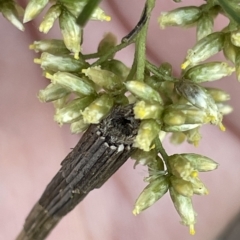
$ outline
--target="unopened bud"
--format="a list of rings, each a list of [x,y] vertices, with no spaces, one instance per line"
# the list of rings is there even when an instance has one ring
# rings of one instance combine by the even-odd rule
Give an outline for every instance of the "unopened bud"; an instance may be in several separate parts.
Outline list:
[[[69,90],[74,92],[78,92],[81,94],[86,95],[90,95],[95,93],[95,90],[93,85],[89,80],[82,78],[76,76],[70,73],[66,72],[58,72],[53,75],[47,74],[46,77],[50,79],[51,79],[52,83],[56,83]]]
[[[45,7],[49,1],[50,0],[30,0],[28,3],[27,8],[26,6],[23,22],[25,23],[30,21],[36,17]]]
[[[94,99],[94,97],[92,96],[86,96],[88,97],[79,98],[75,99],[69,103],[64,107],[60,109],[57,109],[56,113],[53,119],[61,125],[64,123],[71,123],[76,121],[81,117],[81,113]]]
[[[151,104],[144,101],[139,101],[135,104],[134,108],[134,112],[136,120],[137,119],[158,119],[158,121],[161,117],[163,110],[163,106],[159,105],[161,104],[153,103]]]
[[[61,15],[62,9],[60,4],[56,4],[52,6],[51,6],[45,15],[44,18],[39,27],[39,31],[45,33],[45,34],[49,32],[49,31],[52,27],[56,19]]]
[[[214,20],[212,15],[208,13],[204,12],[203,12],[201,17],[198,19],[197,24],[197,39],[198,41],[210,34],[212,33],[213,29]]]
[[[61,40],[56,39],[52,39],[50,40],[46,40],[34,41],[34,43],[29,46],[30,49],[35,51],[36,52],[46,52],[55,55],[65,54],[69,53],[69,51],[66,47],[63,41]]]
[[[229,105],[224,103],[225,104],[221,103],[217,103],[217,108],[218,106],[219,111],[222,115],[226,115],[231,113],[233,111],[233,107]]]
[[[81,37],[81,30],[80,26],[76,23],[76,19],[67,9],[63,9],[61,14],[59,18],[59,23],[64,42],[66,46],[70,51],[74,53],[74,58],[77,59],[79,58],[80,47],[82,35]]]
[[[71,133],[76,134],[80,133],[86,130],[89,125],[90,124],[85,123],[83,119],[82,118],[77,121],[72,123],[71,122],[70,129]]]
[[[235,63],[236,55],[239,50],[238,47],[236,47],[233,43],[232,45],[230,33],[227,33],[225,36],[223,52],[225,57],[233,63]]]
[[[189,226],[189,230],[191,235],[194,235],[195,233],[194,224],[195,226],[196,221],[195,216],[196,218],[196,214],[194,210],[192,205],[192,201],[190,197],[186,197],[176,192],[173,187],[170,187],[169,190],[171,198],[175,207],[175,208],[180,216],[182,221],[181,221],[183,225]]]
[[[147,185],[141,193],[138,198],[135,204],[133,212],[134,215],[138,215],[139,214],[144,210],[150,207],[151,206],[163,196],[167,191],[169,187],[169,183],[167,177],[165,176],[160,176],[154,180]]]
[[[167,26],[182,26],[184,27],[189,25],[192,24],[198,20],[201,15],[201,10],[199,7],[193,6],[189,6],[187,7],[183,7],[175,9],[169,12],[162,12],[160,17],[158,18],[158,22],[163,29]]]
[[[200,64],[189,69],[184,75],[185,78],[190,79],[194,82],[197,83],[205,82],[210,81],[214,81],[230,75],[235,71],[235,68],[230,66],[225,62],[210,62],[206,63]]]
[[[206,88],[206,89],[211,96],[217,104],[217,102],[224,102],[230,100],[230,94],[229,94],[226,92],[220,89],[212,88]]]
[[[141,99],[142,99],[149,102],[159,102],[161,105],[163,102],[158,92],[148,85],[142,82],[138,81],[129,81],[125,83],[127,89],[135,95]]]
[[[69,94],[70,92],[70,91],[58,84],[55,84],[51,83],[44,89],[39,91],[38,97],[41,102],[50,102],[61,98]]]
[[[113,100],[109,95],[105,94],[103,94],[89,105],[82,113],[83,117],[85,123],[94,124],[98,124],[110,111],[113,106],[114,101]]]
[[[208,195],[209,193],[208,189],[205,186],[202,182],[198,177],[194,177],[196,178],[191,178],[190,181],[192,185],[193,193],[199,195]]]
[[[186,135],[184,133],[180,132],[173,132],[170,138],[170,142],[175,145],[176,145],[180,144],[184,142],[186,138]]]
[[[181,178],[179,178],[175,176],[171,176],[170,179],[170,181],[172,186],[175,190],[177,192],[182,195],[186,197],[192,197],[193,195],[193,188],[191,182],[185,180]]]
[[[155,121],[150,119],[148,120],[143,120],[140,125],[137,136],[136,137],[134,143],[134,147],[141,149],[145,151],[149,151],[153,148],[155,147],[153,143],[153,140],[157,137],[160,130],[160,125]]]
[[[236,30],[231,32],[231,40],[232,44],[233,44],[238,47],[240,47],[240,29],[239,28]]]
[[[105,13],[100,7],[96,7],[92,14],[90,18],[92,20],[106,21],[110,21],[111,19],[111,17],[105,14]]]
[[[93,82],[107,90],[112,91],[116,90],[120,90],[123,86],[123,85],[120,78],[115,74],[109,71],[101,69],[100,67],[89,67],[91,68],[83,69],[82,71],[86,76],[90,78]]]
[[[215,170],[218,166],[218,163],[217,163],[211,159],[205,156],[193,153],[188,153],[184,154],[181,154],[182,158],[183,157],[189,161],[193,167],[195,169],[200,172],[203,172]]]
[[[215,32],[211,34],[210,34],[199,41],[196,44],[193,48],[188,50],[188,54],[187,54],[185,62],[181,65],[182,69],[186,69],[189,65],[195,65],[200,62],[205,60],[214,55],[223,49],[224,43],[224,33],[222,32]]]
[[[110,32],[108,33],[106,33],[103,38],[100,42],[98,46],[98,52],[100,53],[104,53],[109,50],[115,46],[116,46],[117,43],[117,39],[115,35]],[[110,57],[115,57],[113,56],[112,56]]]

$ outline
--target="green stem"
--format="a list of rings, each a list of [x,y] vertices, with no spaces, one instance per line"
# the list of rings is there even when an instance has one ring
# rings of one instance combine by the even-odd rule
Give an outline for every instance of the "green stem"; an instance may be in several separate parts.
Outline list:
[[[178,80],[178,79],[168,75],[166,75],[160,72],[158,68],[147,60],[145,61],[146,67],[147,71],[148,70],[155,75],[160,78],[164,79],[166,81],[173,82],[177,82]]]
[[[136,49],[134,59],[135,57],[137,65],[136,68],[136,79],[140,81],[143,81],[144,79],[145,66],[146,54],[146,43],[147,33],[149,22],[149,18],[150,20],[151,13],[155,5],[155,0],[148,0],[146,1],[147,15],[147,19],[146,23],[143,27],[141,31],[139,32],[138,37],[136,41]]]

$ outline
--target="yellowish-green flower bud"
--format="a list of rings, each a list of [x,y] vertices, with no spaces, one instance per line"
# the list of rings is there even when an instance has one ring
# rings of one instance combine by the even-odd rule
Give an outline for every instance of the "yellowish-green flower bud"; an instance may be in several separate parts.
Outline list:
[[[184,133],[187,137],[187,142],[194,145],[196,147],[198,146],[200,141],[202,137],[200,133],[199,132],[199,128],[201,127],[197,127],[197,128],[192,129],[185,132]]]
[[[169,187],[169,182],[166,176],[160,176],[148,184],[141,193],[138,198],[135,204],[133,212],[134,215],[137,215],[154,204],[157,201],[166,193]]]
[[[236,30],[231,32],[231,40],[232,44],[233,44],[238,47],[240,47],[240,28],[239,28]]]
[[[45,89],[39,91],[38,97],[41,102],[50,102],[61,98],[69,94],[70,92],[70,91],[58,84],[54,84],[50,83]]]
[[[173,104],[171,105],[165,109],[163,116],[163,120],[165,124],[175,126],[173,125],[192,124],[204,124],[209,122],[206,112],[198,108],[188,104]]]
[[[83,9],[87,2],[87,0],[79,0],[77,1],[61,0],[61,4],[70,12],[77,18]]]
[[[220,79],[224,77],[229,76],[235,71],[235,68],[230,66],[225,62],[207,62],[209,63],[205,63],[197,65],[187,70],[187,71],[184,75],[185,78],[190,79],[194,82],[197,83],[205,82],[210,81],[214,81]]]
[[[140,125],[137,136],[136,137],[134,143],[134,147],[141,149],[145,151],[149,151],[153,148],[155,147],[153,143],[154,139],[157,137],[160,130],[160,125],[155,121],[150,119],[148,120],[143,120]]]
[[[194,23],[198,20],[201,15],[201,10],[199,7],[193,6],[189,6],[187,7],[183,7],[175,9],[169,12],[162,12],[160,17],[158,18],[158,22],[160,26],[160,27],[164,29],[167,26],[182,26],[184,27],[190,25]]]
[[[174,132],[171,134],[170,141],[172,144],[176,145],[180,144],[184,142],[186,138],[186,135],[184,133],[180,132]]]
[[[212,122],[211,123],[219,126],[222,131],[226,130],[225,129],[225,128],[222,124],[222,115],[219,111],[217,106],[213,99],[207,92],[204,88],[188,80],[183,80],[176,83],[175,84],[175,88],[178,94],[179,94],[188,100],[190,103],[206,112],[208,119],[209,117],[208,122]]]
[[[120,61],[115,59],[110,59],[112,60],[109,60],[101,64],[101,68],[109,71],[114,73],[118,76],[123,80],[125,80],[128,75],[130,70],[124,63]]]
[[[82,118],[77,121],[72,123],[71,122],[70,129],[71,133],[76,134],[80,133],[84,131],[88,128],[89,124],[86,124]]]
[[[218,166],[218,163],[217,163],[211,159],[205,156],[193,153],[184,153],[186,154],[181,154],[182,158],[183,157],[189,161],[193,167],[195,169],[200,172],[203,172],[215,170]],[[174,156],[173,154],[172,156]]]
[[[64,42],[66,46],[70,51],[74,53],[74,58],[77,59],[79,58],[80,47],[82,35],[81,37],[81,30],[80,26],[76,23],[76,17],[73,16],[68,10],[64,9],[62,9],[62,12],[59,18],[59,23]]]
[[[81,59],[77,60],[70,56],[66,55],[58,56],[50,54],[50,53],[45,52],[41,54],[41,58],[39,59],[34,59],[34,63],[41,64],[41,68],[45,70],[47,70],[55,72],[60,71],[65,72],[63,71],[70,72],[79,72],[84,67],[86,67],[86,63],[84,63]]]
[[[69,90],[74,92],[78,92],[81,94],[86,95],[90,95],[95,93],[94,86],[91,82],[86,79],[81,78],[74,75],[70,73],[66,72],[58,72],[53,75],[47,74],[46,77],[50,79],[51,79],[52,83],[56,83]]]
[[[22,23],[19,18],[19,15],[17,9],[19,6],[13,1],[10,0],[6,1],[2,1],[0,4],[0,11],[4,17],[16,27],[20,30],[23,31],[24,31],[24,27]]]
[[[150,104],[144,101],[139,101],[135,104],[134,108],[134,112],[136,120],[137,119],[158,119],[158,121],[161,117],[163,110],[163,106],[159,105],[161,104],[154,103]]]
[[[50,0],[29,0],[27,7],[26,7],[24,16],[23,23],[29,22],[30,21],[36,17],[45,7],[49,1]]]
[[[212,15],[206,12],[203,12],[201,17],[198,19],[197,24],[197,39],[198,41],[205,37],[213,32],[213,28],[214,20]]]
[[[159,71],[163,74],[167,76],[171,76],[172,74],[172,67],[170,63],[166,62],[165,62],[161,64],[159,68]]]
[[[106,94],[103,94],[93,102],[82,112],[83,118],[85,123],[94,124],[98,124],[110,111],[113,106],[114,103],[113,98]]]
[[[29,49],[33,50],[38,53],[39,52],[46,52],[55,55],[65,54],[69,53],[69,51],[66,47],[63,41],[61,40],[56,39],[52,39],[50,40],[46,40],[34,41],[34,43],[29,46]]]
[[[106,21],[110,21],[111,19],[111,17],[105,14],[105,13],[100,7],[96,7],[90,18],[92,20]]]
[[[158,92],[151,87],[144,83],[139,81],[129,81],[125,83],[127,89],[132,93],[141,99],[142,99],[149,102],[159,102],[161,105],[163,102]]]
[[[196,44],[193,48],[188,50],[188,53],[185,61],[180,68],[185,69],[190,65],[195,65],[202,61],[203,61],[214,55],[223,49],[224,43],[224,35],[226,35],[222,32],[215,32],[211,34],[210,34],[199,41]]]
[[[170,187],[169,189],[170,195],[176,210],[177,210],[178,214],[180,215],[182,224],[189,226],[189,230],[191,235],[194,235],[195,233],[194,224],[195,226],[196,221],[195,216],[196,218],[196,214],[194,210],[192,205],[192,201],[190,197],[186,197],[176,192],[173,187]]]
[[[86,96],[88,97],[74,99],[74,100],[69,103],[64,107],[60,109],[57,109],[54,118],[54,120],[60,124],[61,125],[65,123],[71,123],[76,121],[81,117],[81,113],[94,99],[94,97],[92,96]]]
[[[229,105],[224,103],[225,104],[221,103],[217,103],[217,106],[219,110],[220,113],[221,111],[221,114],[225,115],[229,114],[233,111],[233,107]]]
[[[179,154],[176,154],[169,156],[168,160],[170,168],[172,174],[179,178],[181,178],[187,181],[192,177],[196,177],[198,174],[196,170],[194,168],[190,161],[188,161],[188,159],[183,156]]]
[[[65,105],[66,107],[66,105],[69,101],[69,95],[71,94],[67,95],[63,97],[52,102],[54,106],[54,107],[56,110],[59,109],[63,108]]]
[[[49,32],[49,31],[52,27],[56,19],[61,15],[62,9],[60,4],[56,4],[52,6],[51,6],[45,15],[44,18],[39,27],[39,31],[45,33],[45,34]]]
[[[85,69],[82,70],[83,73],[93,81],[93,82],[102,87],[106,90],[113,91],[120,90],[123,86],[123,85],[120,78],[115,74],[107,70],[104,70],[102,69],[98,66],[94,67],[92,67]]]
[[[98,46],[98,52],[100,53],[104,53],[111,49],[115,46],[116,46],[117,42],[117,38],[113,33],[109,32],[107,33],[105,33],[103,38],[100,42]],[[113,55],[110,57],[112,58],[115,56]]]
[[[201,195],[208,195],[209,193],[208,189],[205,186],[201,180],[197,177],[193,178],[191,178],[190,181],[192,185],[194,194]]]
[[[170,177],[170,181],[172,186],[176,192],[186,197],[192,197],[194,192],[193,191],[193,187],[191,183],[191,182],[185,180],[181,178],[179,178],[173,175],[173,176]]]
[[[235,61],[236,55],[239,50],[238,46],[237,48],[233,43],[232,45],[230,33],[227,33],[225,36],[223,52],[225,57],[233,63],[235,63]]]
[[[166,131],[167,132],[183,132],[194,129],[202,125],[200,124],[184,124],[180,125],[172,125],[174,126],[163,125],[162,130]]]
[[[216,102],[224,102],[230,100],[230,94],[229,94],[226,92],[220,89],[212,88],[206,88],[206,89],[211,96],[214,100]]]

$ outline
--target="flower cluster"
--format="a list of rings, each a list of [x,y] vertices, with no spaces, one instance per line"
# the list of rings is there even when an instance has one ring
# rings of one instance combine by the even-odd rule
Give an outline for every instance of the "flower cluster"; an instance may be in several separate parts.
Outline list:
[[[87,4],[88,0],[56,0],[47,11],[39,28],[41,32],[48,33],[58,18],[63,39],[57,39],[35,41],[29,48],[42,55],[33,61],[40,65],[43,70],[44,76],[51,81],[45,89],[39,91],[38,97],[41,102],[53,102],[55,109],[54,119],[59,125],[70,124],[71,133],[79,133],[85,131],[90,124],[97,124],[106,117],[112,108],[117,105],[134,104],[134,109],[135,118],[142,120],[133,146],[136,150],[132,157],[139,164],[147,166],[149,175],[145,180],[148,184],[136,201],[133,213],[138,214],[152,205],[168,191],[175,207],[185,225],[189,226],[191,235],[195,233],[194,228],[196,217],[192,204],[192,194],[205,195],[209,192],[198,177],[198,172],[212,171],[218,167],[217,163],[207,157],[192,153],[176,154],[168,156],[161,144],[162,140],[167,133],[171,133],[171,142],[177,144],[181,143],[185,140],[191,144],[198,145],[201,138],[199,130],[204,124],[218,125],[221,130],[225,130],[222,123],[223,115],[231,113],[232,109],[226,102],[230,99],[230,95],[221,89],[204,87],[200,84],[209,81],[214,81],[230,75],[235,71],[240,81],[240,30],[237,23],[232,20],[222,31],[213,32],[214,17],[225,11],[214,1],[208,1],[200,7],[192,6],[180,8],[161,14],[159,21],[160,27],[175,26],[187,27],[197,25],[197,43],[189,50],[181,67],[182,73],[180,78],[172,77],[172,66],[168,63],[164,63],[157,67],[145,59],[146,30],[151,10],[154,5],[155,0],[147,0],[144,10],[144,21],[135,27],[136,31],[131,36],[130,41],[122,41],[118,46],[116,37],[110,33],[106,34],[98,45],[97,52],[84,55],[81,51],[81,45],[83,41],[83,29],[76,22],[78,15]],[[20,7],[12,1],[0,1],[0,10],[6,18],[21,30],[25,29],[19,19],[21,11]],[[115,52],[132,43],[136,43],[136,53],[132,68],[128,68],[125,64],[115,58]],[[49,0],[30,0],[24,13],[23,22],[31,21],[47,6]],[[232,62],[233,66],[225,62],[202,62],[217,53],[223,49],[225,57]],[[98,6],[91,15],[90,20],[111,20]],[[89,61],[96,58],[95,62]]]

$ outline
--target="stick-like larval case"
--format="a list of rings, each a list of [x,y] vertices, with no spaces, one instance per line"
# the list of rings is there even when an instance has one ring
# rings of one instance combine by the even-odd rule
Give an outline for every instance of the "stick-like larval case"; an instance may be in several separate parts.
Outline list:
[[[74,148],[61,163],[62,167],[49,184],[42,195],[40,199],[35,205],[26,219],[23,229],[16,240],[41,240],[46,238],[46,237],[60,220],[65,215],[73,209],[78,203],[82,201],[89,192],[95,188],[101,187],[126,161],[134,150],[132,146],[133,142],[138,130],[139,125],[139,121],[135,119],[133,114],[132,105],[126,106],[116,106],[111,112],[99,125],[91,125]]]

